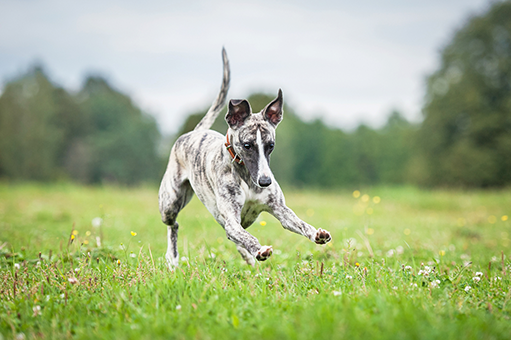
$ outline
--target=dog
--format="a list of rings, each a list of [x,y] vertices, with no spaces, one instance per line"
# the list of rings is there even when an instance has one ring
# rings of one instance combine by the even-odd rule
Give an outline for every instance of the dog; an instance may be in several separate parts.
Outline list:
[[[230,100],[227,113],[225,118],[228,125],[227,134],[224,136],[210,128],[225,104],[230,82],[230,66],[225,49],[222,49],[223,81],[219,94],[206,114],[193,131],[184,134],[177,139],[171,151],[167,168],[162,180],[159,192],[159,207],[163,223],[167,225],[168,245],[166,255],[166,260],[171,268],[177,266],[179,261],[177,243],[179,224],[175,221],[179,213],[191,199],[194,193],[224,229],[228,239],[235,243],[237,249],[247,264],[254,266],[255,260],[264,261],[270,257],[273,251],[272,246],[261,246],[258,240],[246,230],[257,218],[261,212],[265,211],[276,217],[284,228],[301,235],[318,244],[327,244],[331,239],[330,233],[322,229],[317,229],[301,220],[285,203],[285,198],[269,167],[270,156],[275,146],[275,131],[283,116],[283,95],[279,88],[278,97],[271,102],[259,113],[252,113],[251,106],[247,100]]]

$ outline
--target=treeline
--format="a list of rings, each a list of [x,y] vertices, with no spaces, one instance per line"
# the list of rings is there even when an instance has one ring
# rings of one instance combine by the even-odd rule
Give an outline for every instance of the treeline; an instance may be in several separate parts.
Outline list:
[[[135,106],[129,97],[113,89],[104,79],[97,77],[88,77],[78,94],[72,94],[51,82],[40,67],[36,67],[27,74],[6,84],[0,99],[0,177],[16,180],[26,180],[49,181],[69,179],[85,183],[100,183],[111,182],[125,184],[135,184],[146,181],[153,181],[161,171],[161,160],[157,154],[156,149],[160,136],[155,120]]]
[[[410,183],[424,186],[503,187],[511,184],[511,2],[495,2],[485,14],[470,18],[442,51],[440,68],[428,78],[422,124],[411,124],[398,112],[392,112],[383,128],[374,129],[363,125],[351,133],[329,127],[320,120],[305,123],[292,108],[285,106],[284,122],[279,125],[275,151],[272,157],[272,169],[280,183],[298,187],[309,186],[322,188],[355,187],[365,185]],[[112,183],[131,184],[160,181],[169,153],[158,154],[161,137],[154,119],[140,110],[127,96],[115,90],[101,77],[88,77],[79,93],[73,94],[52,83],[39,67],[27,74],[6,84],[0,98],[0,178],[27,180],[51,181],[64,178],[86,183]],[[248,98],[255,112],[263,107],[274,97],[255,93]],[[190,115],[178,134],[191,130],[206,112],[206,108],[201,112]],[[213,128],[225,134],[227,126],[220,117]]]
[[[408,165],[413,151],[411,140],[416,132],[418,127],[411,124],[397,111],[392,112],[385,126],[376,130],[363,125],[353,132],[347,132],[329,127],[319,119],[312,122],[303,122],[291,107],[284,105],[284,119],[277,129],[275,150],[271,157],[271,168],[280,184],[302,187],[306,186],[325,188],[380,184],[401,184],[411,181]],[[264,94],[253,94],[248,99],[254,112],[258,112],[275,98]],[[208,109],[189,116],[178,135],[192,130]],[[227,132],[227,125],[223,119],[217,119],[212,128],[223,134]]]

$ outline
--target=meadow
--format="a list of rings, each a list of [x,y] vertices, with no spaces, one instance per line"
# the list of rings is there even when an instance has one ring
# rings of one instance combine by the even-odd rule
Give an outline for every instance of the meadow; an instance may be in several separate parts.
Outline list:
[[[326,246],[318,246],[302,237],[284,230],[272,216],[264,213],[249,230],[263,244],[272,245],[275,251],[270,259],[251,268],[245,264],[221,228],[196,198],[180,214],[179,246],[181,266],[172,272],[165,265],[166,229],[159,218],[156,188],[85,187],[68,184],[10,184],[0,183],[0,339],[156,339],[223,339],[232,338],[255,339],[509,339],[511,335],[511,240],[511,190],[487,191],[422,190],[411,187],[378,187],[355,190],[325,191],[286,191],[287,204],[306,222],[330,231],[334,240]]]

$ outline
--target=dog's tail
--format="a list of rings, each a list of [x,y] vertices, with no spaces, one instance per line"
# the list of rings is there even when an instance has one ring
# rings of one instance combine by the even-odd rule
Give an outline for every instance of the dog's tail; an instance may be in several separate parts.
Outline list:
[[[229,62],[225,48],[222,49],[223,69],[223,79],[220,91],[218,95],[206,114],[202,119],[197,125],[194,130],[209,129],[213,124],[218,115],[225,105],[228,91],[230,83],[230,71]]]

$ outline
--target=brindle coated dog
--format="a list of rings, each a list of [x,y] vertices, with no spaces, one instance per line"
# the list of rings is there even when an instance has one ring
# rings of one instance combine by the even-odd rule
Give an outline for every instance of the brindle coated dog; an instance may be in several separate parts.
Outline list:
[[[220,92],[209,110],[194,130],[179,137],[171,150],[169,162],[159,190],[159,203],[162,220],[168,227],[168,245],[166,258],[170,266],[177,266],[179,261],[177,245],[178,225],[176,221],[178,214],[190,200],[194,192],[220,225],[224,228],[228,239],[234,242],[243,259],[250,265],[255,265],[255,259],[263,261],[270,257],[273,250],[271,246],[261,246],[258,240],[246,230],[256,219],[262,211],[267,211],[278,219],[284,228],[304,236],[318,244],[325,244],[331,240],[330,233],[325,230],[315,228],[298,218],[294,212],[286,206],[284,196],[269,167],[270,156],[275,144],[275,129],[282,119],[283,113],[283,97],[280,89],[276,99],[271,102],[259,113],[252,113],[250,105],[247,100],[231,100],[225,118],[229,126],[226,136],[209,129],[225,104],[230,81],[230,72],[228,58],[223,49],[223,81]]]

